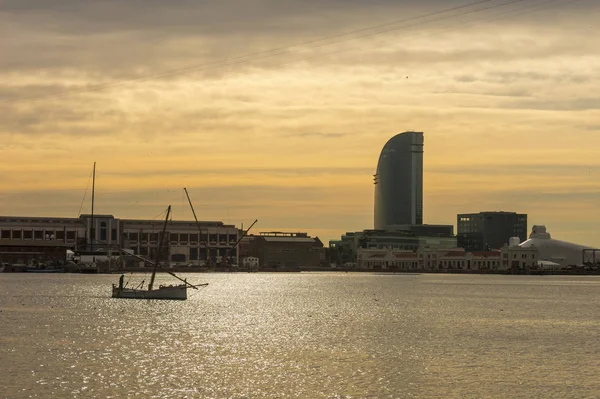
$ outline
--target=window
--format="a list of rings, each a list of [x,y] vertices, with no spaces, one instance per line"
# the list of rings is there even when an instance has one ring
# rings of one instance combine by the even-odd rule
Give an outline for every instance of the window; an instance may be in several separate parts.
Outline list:
[[[188,240],[188,234],[181,234],[179,235],[180,243],[183,244],[187,244]]]
[[[159,234],[157,233],[150,233],[150,241],[154,243],[158,242],[158,238]]]
[[[148,242],[149,236],[149,234],[147,233],[141,233],[141,242],[145,242],[144,243]]]
[[[129,240],[133,242],[137,242],[138,240],[138,234],[137,232],[133,233],[130,232],[129,235]]]
[[[116,241],[117,239],[117,229],[113,228],[111,231],[111,241]]]
[[[29,239],[29,240],[33,238],[33,232],[30,230],[24,230],[23,233],[23,239]]]
[[[56,231],[55,236],[57,240],[64,240],[65,236],[65,232],[62,230],[58,230],[60,231]]]
[[[170,239],[171,243],[177,244],[176,243],[178,242],[179,234],[177,233],[170,233]]]
[[[44,239],[44,232],[42,231],[34,231],[34,239],[39,240],[40,240]]]
[[[190,254],[189,259],[192,260],[198,260],[198,248],[196,247],[191,247],[190,250]]]
[[[106,241],[107,239],[107,225],[104,221],[100,223],[100,240],[102,241]]]
[[[1,238],[4,239],[10,239],[11,237],[11,231],[9,230],[2,230],[1,233]]]
[[[76,232],[74,230],[70,230],[66,232],[66,236],[67,240],[75,240],[76,236]]]
[[[198,234],[190,234],[189,237],[189,241],[192,243],[197,243],[198,241]]]

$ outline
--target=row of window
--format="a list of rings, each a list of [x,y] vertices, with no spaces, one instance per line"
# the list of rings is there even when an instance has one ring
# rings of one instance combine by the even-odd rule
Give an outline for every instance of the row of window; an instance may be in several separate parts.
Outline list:
[[[407,261],[401,262],[399,261],[393,262],[389,265],[387,261],[368,261],[363,263],[367,268],[378,267],[382,267],[391,266],[403,268],[404,269],[409,268],[416,269],[418,266],[418,262],[414,261]],[[441,260],[437,266],[442,269],[462,269],[464,268],[471,269],[471,263],[468,261],[447,261]],[[496,268],[500,265],[500,261],[473,261],[473,266],[479,269],[490,268]],[[430,268],[436,265],[436,262],[427,261],[427,267]]]
[[[9,240],[66,240],[75,240],[77,235],[75,230],[56,230],[58,231],[50,230],[3,230],[0,231],[0,239]]]
[[[300,248],[302,249],[297,248],[289,249],[291,248],[281,249],[268,248],[266,252],[273,253],[278,253],[287,252],[285,253],[294,252],[309,252],[318,251],[318,249],[310,248]]]
[[[159,242],[160,233],[148,233],[144,232],[140,233],[136,232],[125,232],[124,237],[132,242],[137,242],[139,241],[143,243],[152,242]],[[198,241],[199,234],[175,233],[171,233],[167,232],[167,236],[170,242],[175,243],[187,244],[188,242],[193,243],[197,243]],[[210,234],[210,236],[203,234],[201,237],[201,242],[204,243],[207,241],[207,237],[209,238],[211,243],[215,243],[220,242],[224,244],[227,242],[231,243],[236,242],[238,238],[236,234]]]
[[[208,254],[207,254],[206,250],[202,249],[199,250],[197,247],[191,247],[189,253],[189,260],[205,260]],[[156,257],[156,248],[141,247],[139,248],[131,248],[135,254],[152,258]],[[223,256],[227,255],[232,257],[236,257],[235,249],[230,250],[224,249],[220,249],[216,251],[211,251],[212,255],[210,256]],[[185,262],[187,258],[185,254],[171,254],[171,260],[178,262]]]

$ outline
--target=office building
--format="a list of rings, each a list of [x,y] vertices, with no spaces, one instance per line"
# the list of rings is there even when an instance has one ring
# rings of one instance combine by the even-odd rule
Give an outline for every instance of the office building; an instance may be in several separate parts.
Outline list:
[[[479,213],[457,214],[457,230],[458,246],[468,251],[481,251],[493,249],[499,249],[508,244],[511,237],[519,237],[521,242],[527,240],[527,215],[513,212],[481,212]]]

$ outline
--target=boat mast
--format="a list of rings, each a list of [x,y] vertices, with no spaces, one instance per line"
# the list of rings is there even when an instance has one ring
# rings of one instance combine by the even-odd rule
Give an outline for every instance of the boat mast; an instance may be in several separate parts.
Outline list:
[[[162,235],[161,235],[155,258],[154,266],[150,282],[148,286],[148,291],[152,290],[159,261],[160,261],[160,253],[165,235],[168,221],[171,209],[171,207],[169,204],[167,211],[165,221],[163,226]]]
[[[194,209],[190,198],[186,188],[184,186],[184,190],[186,194],[189,203],[199,232],[198,242],[200,245],[202,238],[202,231]],[[210,241],[208,228],[207,231],[207,240],[205,245],[207,253],[207,262],[209,266],[210,264],[210,252],[209,243]],[[199,244],[199,248],[201,247]]]
[[[183,279],[178,276],[169,270],[158,264],[157,268],[160,268],[165,272],[169,274],[184,283],[191,288],[196,289],[197,286],[188,283],[186,279]],[[127,254],[136,258],[137,259],[144,261],[153,265],[153,267],[156,263],[139,255],[128,253]],[[205,284],[200,284],[201,287]]]
[[[91,215],[90,241],[90,251],[93,252],[93,242],[95,237],[94,220],[94,207],[95,185],[95,178],[96,166],[96,162],[94,162],[93,170],[92,191]]]

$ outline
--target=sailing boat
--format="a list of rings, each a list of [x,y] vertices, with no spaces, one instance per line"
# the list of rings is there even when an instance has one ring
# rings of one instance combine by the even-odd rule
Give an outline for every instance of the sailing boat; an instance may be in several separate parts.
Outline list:
[[[150,281],[146,290],[143,287],[143,281],[138,288],[127,288],[123,286],[123,275],[120,277],[118,285],[113,284],[112,289],[112,298],[144,299],[184,300],[187,300],[187,288],[197,289],[201,286],[207,286],[209,283],[193,285],[182,279],[170,271],[166,270],[169,274],[184,283],[183,284],[173,285],[160,285],[156,290],[154,287],[155,278],[160,259],[160,254],[171,209],[169,204],[162,232],[156,253],[156,257]]]

